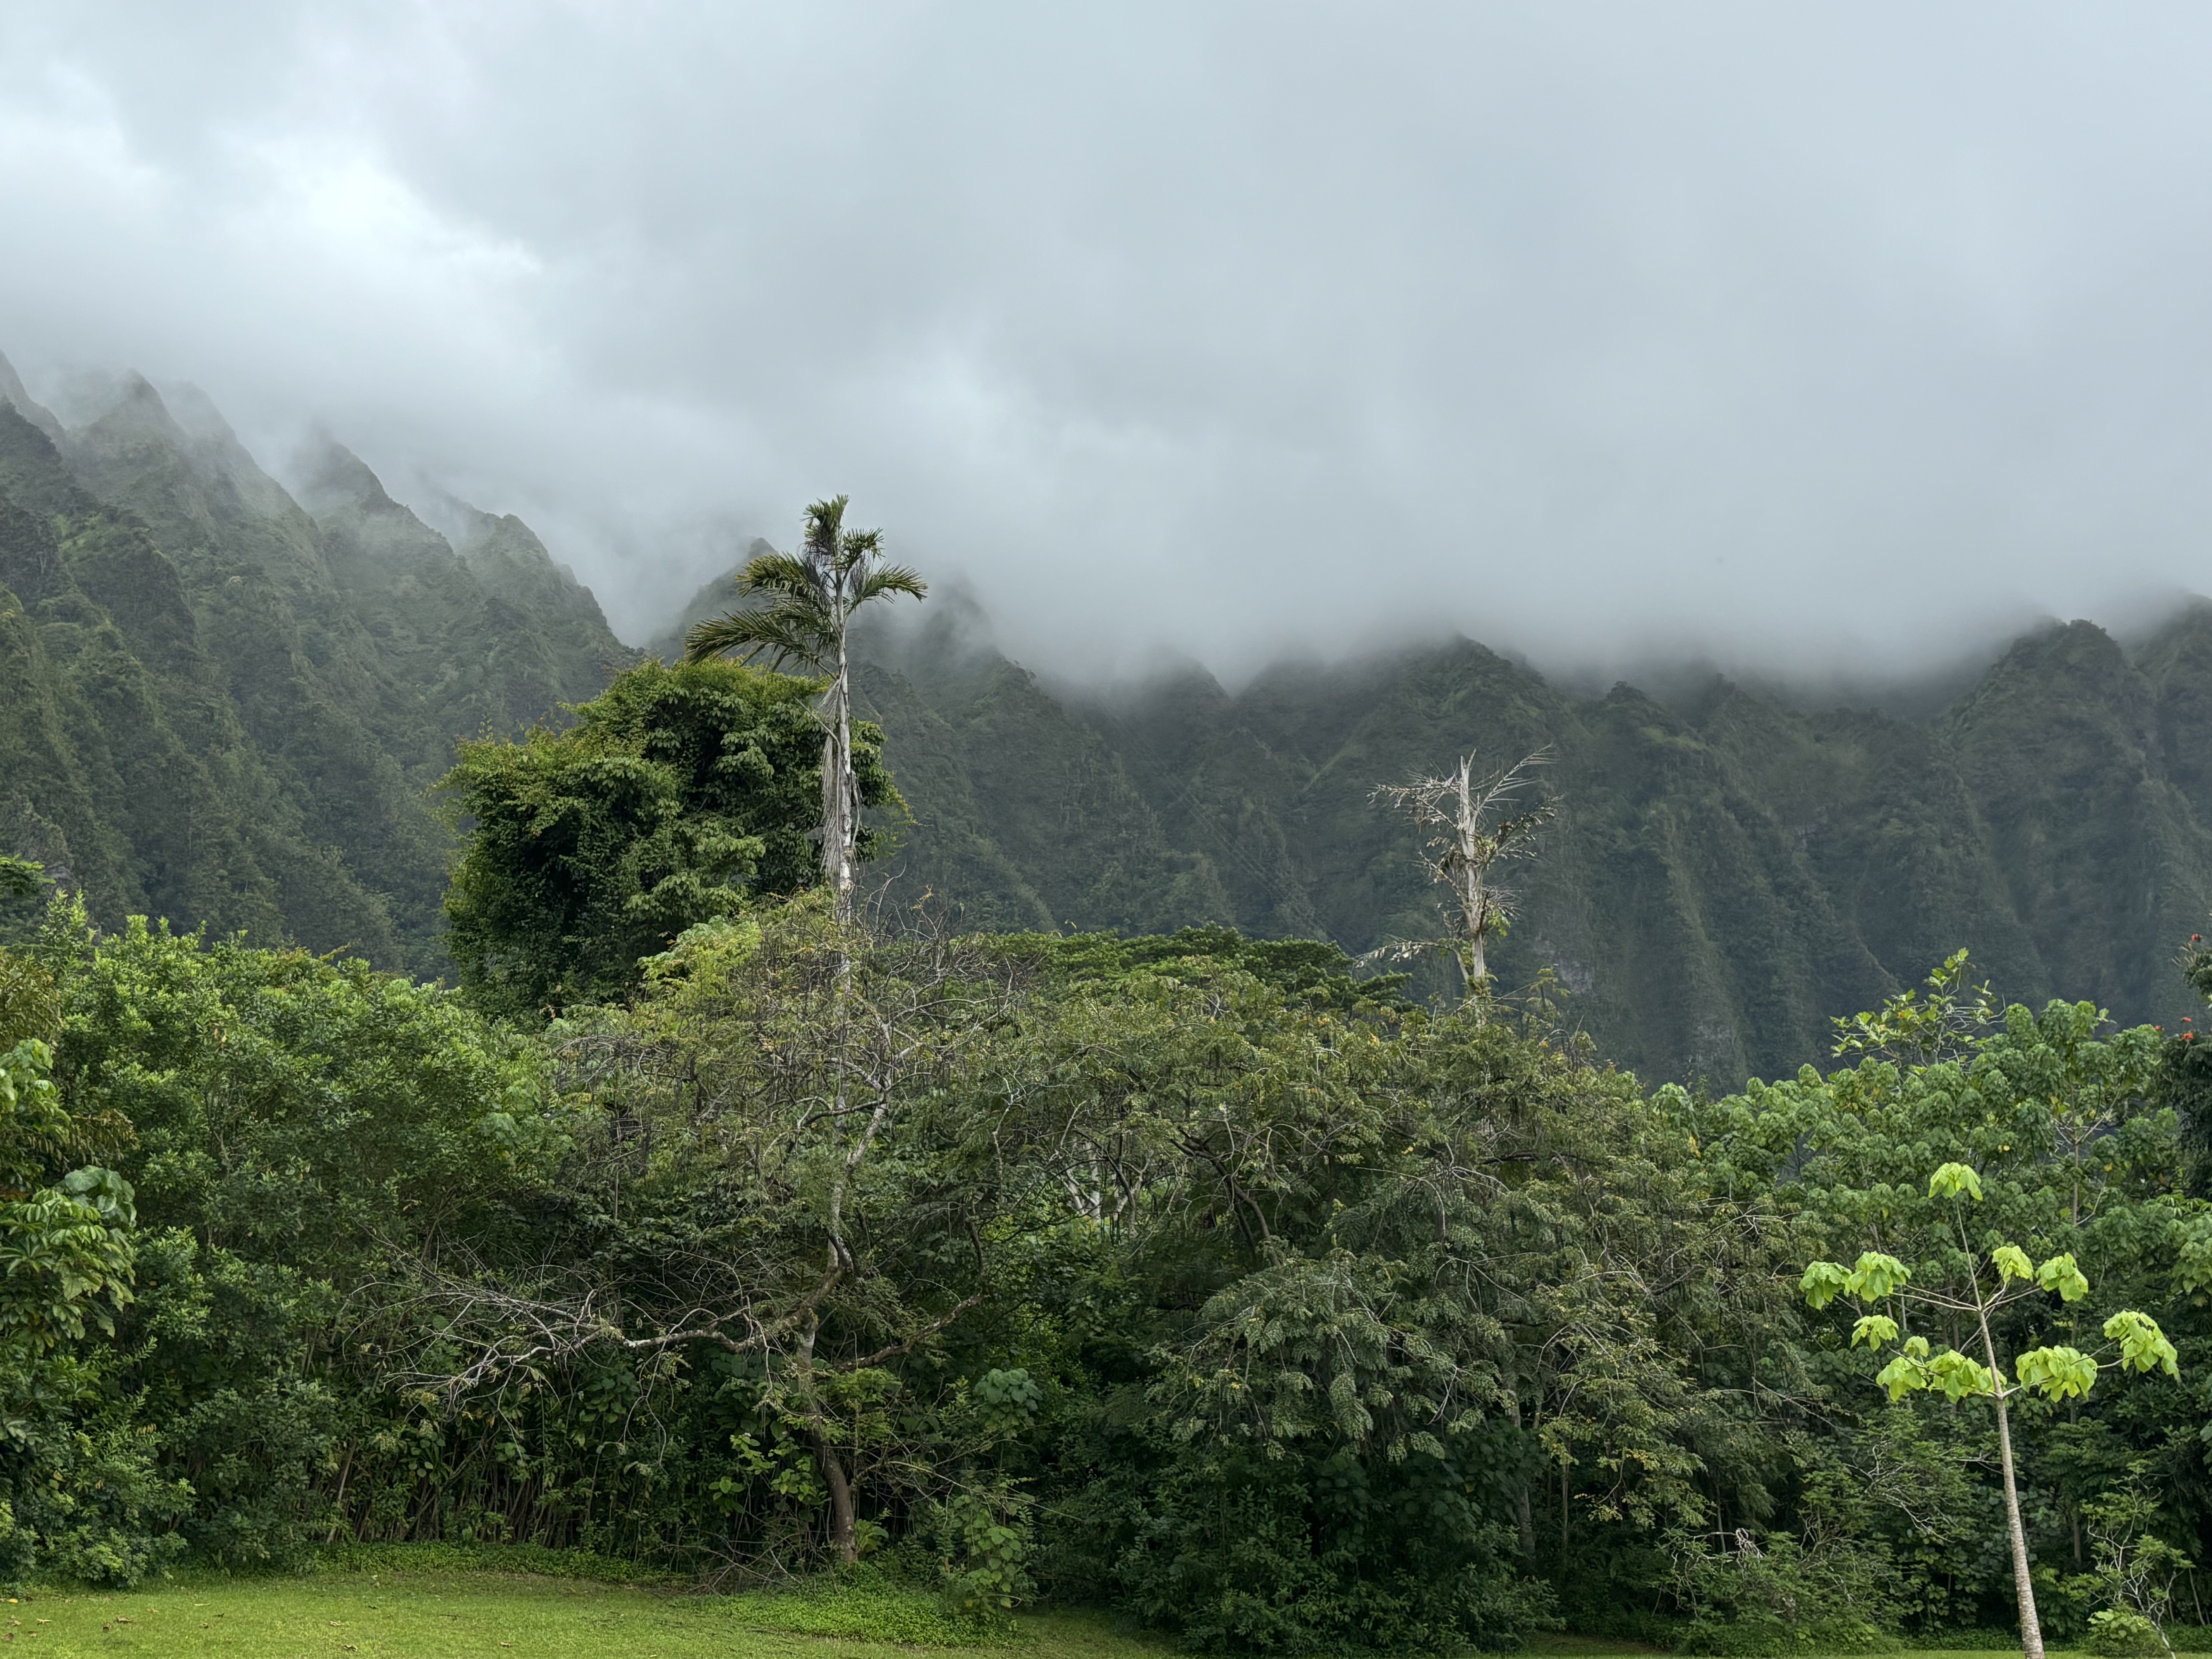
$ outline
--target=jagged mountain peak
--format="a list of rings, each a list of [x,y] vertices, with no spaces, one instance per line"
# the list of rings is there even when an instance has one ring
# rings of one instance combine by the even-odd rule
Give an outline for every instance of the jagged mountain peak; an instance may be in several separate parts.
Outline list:
[[[61,423],[52,412],[34,400],[28,392],[14,366],[3,354],[0,354],[0,402],[10,405],[25,419],[46,433],[50,439],[59,439],[63,430]]]
[[[360,457],[328,433],[319,431],[293,459],[294,495],[309,513],[320,519],[340,508],[353,507],[379,514],[409,512],[389,495],[377,474]]]
[[[77,369],[60,378],[50,386],[52,410],[74,440],[96,437],[110,443],[155,437],[181,448],[188,442],[188,434],[171,410],[161,391],[143,373],[128,368],[118,369]]]
[[[172,384],[161,396],[170,416],[179,427],[194,439],[228,447],[240,446],[236,433],[213,399],[204,389],[189,381]]]

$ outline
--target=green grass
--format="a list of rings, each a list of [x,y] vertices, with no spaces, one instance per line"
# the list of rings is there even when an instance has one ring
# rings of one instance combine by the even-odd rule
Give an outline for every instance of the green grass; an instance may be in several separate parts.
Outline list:
[[[653,1587],[481,1571],[339,1570],[297,1577],[221,1578],[187,1577],[136,1592],[58,1590],[0,1602],[0,1646],[61,1659],[88,1656],[204,1659],[487,1659],[588,1656],[594,1659],[908,1659],[917,1650],[896,1640],[902,1633],[927,1637],[935,1602],[926,1595],[807,1594],[707,1598]],[[1047,1613],[1021,1619],[1002,1652],[1053,1659],[1158,1659],[1160,1650],[1091,1616]],[[862,1628],[880,1632],[875,1640],[842,1633]]]
[[[154,1659],[912,1659],[916,1651],[976,1644],[977,1634],[945,1621],[931,1596],[866,1584],[719,1597],[690,1595],[663,1586],[486,1570],[416,1550],[349,1556],[310,1576],[236,1578],[191,1575],[132,1593],[56,1589],[0,1601],[0,1647],[62,1659],[144,1656]],[[991,1646],[1007,1659],[1162,1659],[1173,1650],[1094,1614],[1049,1612],[1024,1615]],[[1557,1633],[1539,1636],[1531,1644],[1537,1659],[1650,1659],[1655,1650],[1632,1643]]]

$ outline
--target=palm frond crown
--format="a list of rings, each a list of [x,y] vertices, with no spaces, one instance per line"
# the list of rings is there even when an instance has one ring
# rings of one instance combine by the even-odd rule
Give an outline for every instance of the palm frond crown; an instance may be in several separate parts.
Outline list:
[[[840,495],[810,506],[799,553],[766,552],[753,557],[737,575],[739,596],[759,603],[696,624],[686,634],[685,659],[696,662],[728,654],[765,660],[771,668],[794,666],[824,675],[836,672],[847,617],[860,605],[893,592],[926,599],[927,585],[911,567],[880,563],[881,532],[842,528],[848,498]]]

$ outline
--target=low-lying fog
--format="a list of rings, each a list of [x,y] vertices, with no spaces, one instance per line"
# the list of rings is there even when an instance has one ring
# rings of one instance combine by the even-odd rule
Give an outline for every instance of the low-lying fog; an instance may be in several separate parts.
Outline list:
[[[1126,673],[1180,653],[1236,679],[1270,657],[1461,629],[1574,678],[1695,656],[1742,672],[1869,683],[1974,655],[2042,614],[2093,616],[2120,628],[2203,585],[2212,498],[2212,100],[2202,96],[2212,15],[2195,7],[1632,5],[651,8],[239,4],[12,8],[0,17],[0,340],[39,392],[88,365],[202,385],[265,460],[326,426],[392,482],[522,514],[593,586],[624,635],[642,640],[756,532],[787,543],[808,498],[844,490],[903,557],[981,594],[1009,649],[1063,676]]]

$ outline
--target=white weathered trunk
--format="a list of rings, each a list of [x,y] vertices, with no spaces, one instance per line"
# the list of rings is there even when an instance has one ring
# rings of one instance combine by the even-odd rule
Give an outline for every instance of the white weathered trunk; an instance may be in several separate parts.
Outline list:
[[[1478,997],[1487,977],[1486,947],[1490,907],[1479,842],[1479,813],[1473,795],[1471,755],[1462,758],[1454,781],[1458,808],[1455,827],[1458,854],[1459,903],[1467,940],[1462,963],[1467,981],[1464,993],[1470,1000]]]
[[[2015,1584],[2016,1601],[2025,1659],[2045,1659],[2019,1500],[2003,1377],[1985,1313],[1979,1319],[1987,1361],[1996,1380],[1995,1403],[2007,1522],[2008,1547]]]
[[[822,771],[823,797],[822,854],[825,878],[830,886],[835,913],[841,924],[850,921],[855,878],[858,803],[856,778],[851,756],[849,675],[844,635],[842,607],[838,614],[838,656],[836,675],[824,698],[823,716],[826,730]]]

